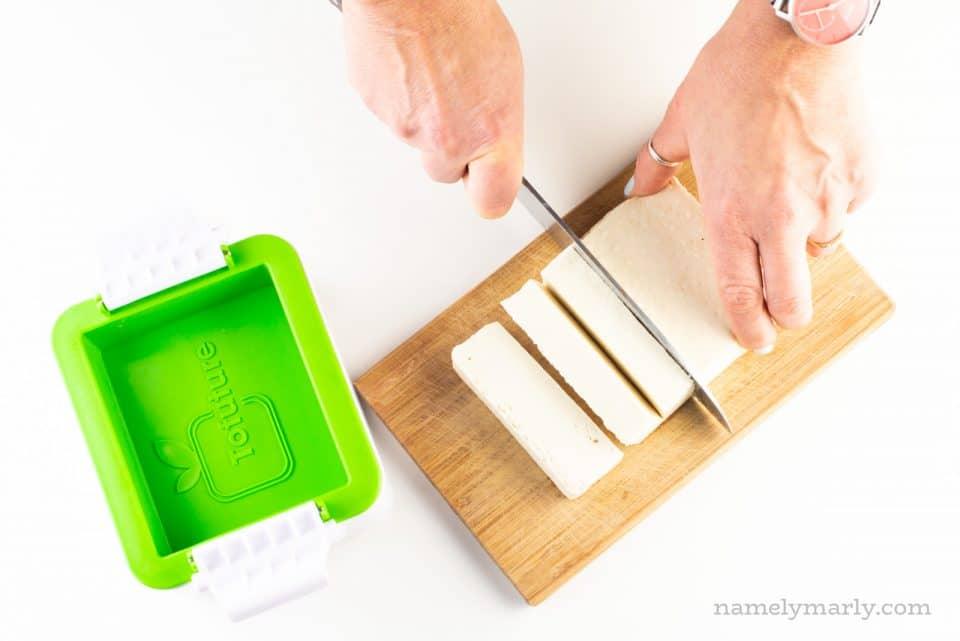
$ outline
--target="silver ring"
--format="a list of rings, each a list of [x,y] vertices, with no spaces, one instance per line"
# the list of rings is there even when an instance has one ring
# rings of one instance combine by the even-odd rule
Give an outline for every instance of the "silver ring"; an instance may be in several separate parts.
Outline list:
[[[664,158],[653,148],[652,138],[648,141],[647,148],[649,155],[655,163],[663,167],[672,169],[682,166],[682,161],[669,161]]]

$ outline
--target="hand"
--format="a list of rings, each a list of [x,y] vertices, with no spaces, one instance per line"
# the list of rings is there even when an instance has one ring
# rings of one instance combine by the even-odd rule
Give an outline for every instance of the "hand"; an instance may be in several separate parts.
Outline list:
[[[451,183],[463,180],[472,203],[483,217],[499,217],[509,210],[519,189],[522,173],[523,115],[523,77],[521,53],[514,33],[495,0],[352,0],[342,3],[350,81],[373,113],[405,141],[420,150],[425,171],[436,181]]]
[[[811,284],[806,252],[815,255],[825,252],[807,241],[830,242],[843,231],[846,214],[857,208],[868,195],[872,176],[858,66],[858,44],[851,42],[826,49],[805,43],[793,33],[789,25],[775,17],[767,0],[741,0],[726,24],[704,48],[674,98],[652,140],[657,153],[671,161],[691,158],[696,173],[720,295],[733,333],[744,346],[762,353],[773,348],[777,327],[796,328],[806,325],[812,318]],[[654,163],[645,149],[638,155],[633,195],[659,192],[675,172]]]

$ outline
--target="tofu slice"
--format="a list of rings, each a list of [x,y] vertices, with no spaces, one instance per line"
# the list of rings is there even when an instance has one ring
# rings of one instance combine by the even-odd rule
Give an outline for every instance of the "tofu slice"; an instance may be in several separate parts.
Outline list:
[[[560,253],[542,272],[543,282],[573,315],[643,394],[661,416],[668,417],[693,393],[693,385],[690,380],[603,281],[571,246]]]
[[[589,405],[618,440],[627,445],[639,443],[660,424],[662,419],[555,299],[537,282],[529,280],[516,294],[503,301],[502,306],[531,339],[543,355],[582,399]]]
[[[590,230],[583,240],[591,251],[635,301],[666,335],[695,373],[709,381],[717,376],[742,354],[743,350],[729,332],[716,289],[714,272],[705,238],[704,225],[700,203],[675,180],[661,192],[652,196],[627,200],[609,213]],[[611,347],[611,351],[621,355],[624,349]],[[662,376],[674,375],[663,370]]]
[[[452,350],[453,367],[462,379],[495,415],[565,496],[572,499],[581,495],[622,460],[623,454],[578,405],[499,323],[491,323]]]

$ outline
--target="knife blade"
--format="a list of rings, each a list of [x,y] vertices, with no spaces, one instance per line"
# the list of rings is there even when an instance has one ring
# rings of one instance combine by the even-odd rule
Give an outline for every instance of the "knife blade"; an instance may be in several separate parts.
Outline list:
[[[728,420],[716,399],[705,385],[701,383],[663,333],[626,292],[590,251],[576,233],[566,222],[547,202],[524,176],[518,196],[518,200],[547,232],[562,249],[572,245],[587,264],[617,297],[645,329],[658,343],[694,385],[693,396],[728,432],[733,432]]]

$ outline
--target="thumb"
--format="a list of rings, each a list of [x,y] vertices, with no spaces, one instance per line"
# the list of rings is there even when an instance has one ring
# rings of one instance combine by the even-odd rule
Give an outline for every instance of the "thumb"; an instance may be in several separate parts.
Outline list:
[[[469,198],[477,212],[484,218],[497,218],[507,213],[516,198],[521,183],[523,170],[522,155],[519,148],[509,144],[503,144],[494,147],[469,162],[463,181]]]
[[[680,167],[668,167],[659,163],[653,158],[656,153],[663,160],[669,162],[682,162],[688,158],[689,153],[676,99],[674,98],[663,120],[651,138],[638,153],[634,174],[624,191],[626,197],[655,194],[665,187],[678,171]],[[656,152],[651,153],[650,145]]]

